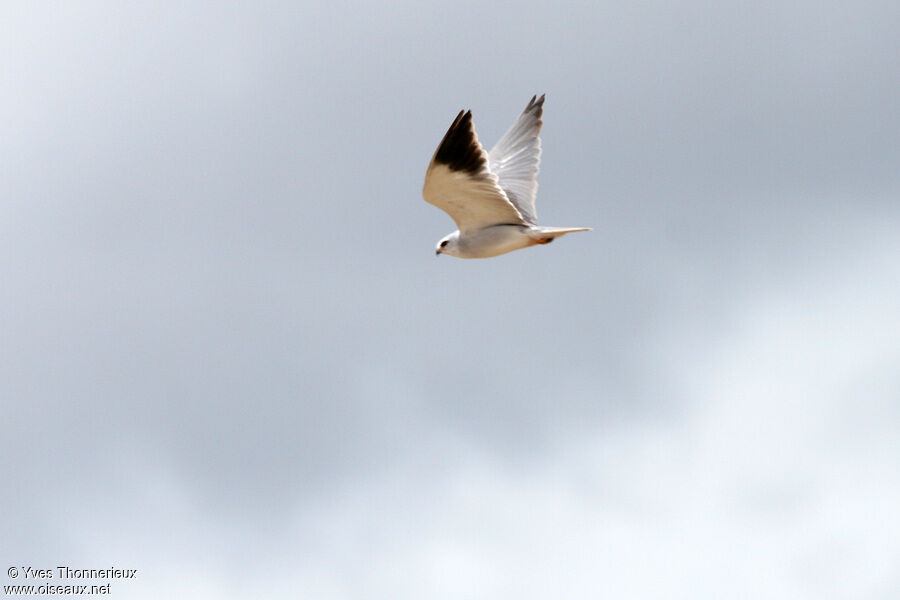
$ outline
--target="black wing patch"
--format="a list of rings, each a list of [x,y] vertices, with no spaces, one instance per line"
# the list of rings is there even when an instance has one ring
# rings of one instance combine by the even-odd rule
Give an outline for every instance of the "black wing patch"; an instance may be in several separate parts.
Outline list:
[[[461,111],[454,121],[445,135],[436,152],[433,162],[447,165],[451,171],[463,171],[474,175],[487,168],[487,161],[474,130],[471,111]]]

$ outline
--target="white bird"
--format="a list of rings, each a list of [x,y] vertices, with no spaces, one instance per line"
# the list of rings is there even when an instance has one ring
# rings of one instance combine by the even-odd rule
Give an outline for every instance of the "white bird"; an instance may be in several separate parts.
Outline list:
[[[489,153],[484,150],[476,135],[470,111],[460,111],[438,147],[426,173],[423,195],[425,200],[448,213],[458,226],[458,230],[441,239],[436,247],[436,255],[447,254],[462,258],[487,258],[538,244],[546,244],[567,233],[591,230],[585,227],[573,228],[544,227],[537,225],[535,202],[541,150],[540,134],[544,99],[544,94],[539,98],[534,96],[518,119]]]

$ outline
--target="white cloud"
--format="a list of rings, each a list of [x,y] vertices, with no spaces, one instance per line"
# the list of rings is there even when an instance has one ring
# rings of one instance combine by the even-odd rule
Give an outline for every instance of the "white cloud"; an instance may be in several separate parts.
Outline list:
[[[333,580],[337,597],[354,597],[359,593],[398,598],[595,597],[672,598],[764,597],[769,598],[878,598],[900,590],[894,567],[900,559],[900,517],[894,507],[900,499],[900,450],[894,441],[898,415],[896,378],[890,369],[897,364],[900,326],[892,317],[900,299],[882,277],[898,268],[896,256],[880,237],[837,270],[807,274],[788,287],[769,290],[734,306],[736,329],[701,346],[672,353],[689,409],[671,420],[624,423],[596,434],[563,441],[535,462],[512,468],[464,446],[446,450],[458,458],[446,471],[418,478],[400,469],[347,492],[339,501],[322,504],[315,515],[300,515],[297,537],[313,532],[323,554],[306,574],[310,581]]]

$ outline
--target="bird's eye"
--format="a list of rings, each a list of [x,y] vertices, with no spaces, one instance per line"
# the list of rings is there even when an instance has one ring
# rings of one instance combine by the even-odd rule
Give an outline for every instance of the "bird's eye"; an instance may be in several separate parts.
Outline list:
[[[442,248],[446,246],[448,242],[449,241],[445,240],[440,243],[440,247]]]

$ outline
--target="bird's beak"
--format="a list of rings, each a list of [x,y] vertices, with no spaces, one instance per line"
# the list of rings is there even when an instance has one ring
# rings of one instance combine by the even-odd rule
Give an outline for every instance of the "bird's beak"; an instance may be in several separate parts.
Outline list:
[[[436,249],[435,254],[437,256],[439,256],[441,254],[441,250],[440,249]]]

